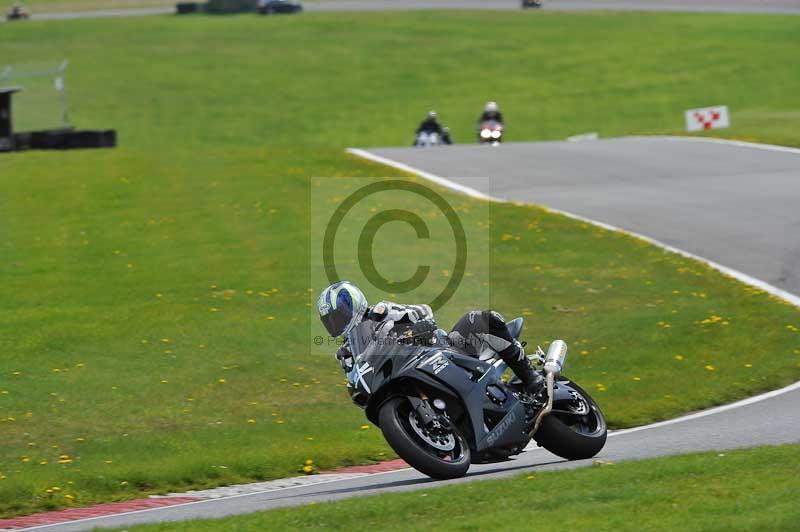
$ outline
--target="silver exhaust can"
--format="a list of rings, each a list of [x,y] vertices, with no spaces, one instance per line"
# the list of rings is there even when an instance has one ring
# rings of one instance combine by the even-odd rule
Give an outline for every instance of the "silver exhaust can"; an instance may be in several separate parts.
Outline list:
[[[546,373],[551,373],[556,377],[560,376],[562,370],[568,353],[567,343],[562,340],[554,340],[549,346],[545,360],[544,369]]]

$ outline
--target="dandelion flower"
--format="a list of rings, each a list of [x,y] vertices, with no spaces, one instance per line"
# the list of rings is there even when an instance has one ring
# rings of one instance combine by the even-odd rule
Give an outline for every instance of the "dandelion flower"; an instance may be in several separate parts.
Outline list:
[[[709,364],[705,366],[705,369],[709,371],[714,371],[715,369],[715,367],[714,366]]]
[[[248,425],[249,424],[255,424],[255,419],[251,419],[253,418],[247,420]]]
[[[367,424],[364,424],[360,426],[361,431],[362,430],[367,430],[371,427]]]

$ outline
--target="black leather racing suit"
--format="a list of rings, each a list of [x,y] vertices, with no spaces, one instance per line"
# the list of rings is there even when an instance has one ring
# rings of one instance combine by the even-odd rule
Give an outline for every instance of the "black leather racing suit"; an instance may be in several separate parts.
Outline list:
[[[459,320],[448,335],[449,342],[456,348],[479,358],[483,358],[497,354],[521,380],[526,387],[532,390],[541,387],[541,376],[535,372],[520,343],[511,337],[503,317],[495,311],[470,311]],[[424,335],[429,332],[432,338],[436,325],[429,305],[401,305],[383,300],[369,309],[365,318],[374,322],[376,327],[388,327],[399,336],[409,333],[416,335]],[[336,351],[336,356],[346,373],[352,370],[354,362],[349,343],[346,343]]]
[[[492,111],[484,111],[481,115],[478,121],[478,127],[484,122],[489,121],[495,121],[503,124],[503,117],[501,111],[490,112]]]
[[[423,131],[428,133],[435,132],[441,136],[443,134],[443,130],[442,126],[436,118],[427,118],[422,121],[416,130],[416,135]]]
[[[521,344],[510,335],[508,328],[502,316],[495,311],[485,310],[483,311],[472,311],[464,315],[455,325],[448,335],[450,343],[457,348],[479,358],[487,358],[496,353],[520,379],[527,388],[534,389],[540,387],[542,378],[534,369],[530,361],[525,354]]]
[[[437,327],[431,308],[427,305],[402,305],[388,301],[382,301],[368,309],[364,319],[374,322],[374,329],[382,328],[381,335],[396,334],[399,338],[407,334],[418,335],[428,335],[432,336]],[[336,356],[346,373],[352,369],[354,361],[348,339],[336,352]]]

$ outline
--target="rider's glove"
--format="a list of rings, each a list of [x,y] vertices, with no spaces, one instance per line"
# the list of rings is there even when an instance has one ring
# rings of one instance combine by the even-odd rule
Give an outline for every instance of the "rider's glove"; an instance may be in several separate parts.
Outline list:
[[[346,346],[341,346],[337,351],[335,355],[340,364],[345,372],[349,373],[353,369],[354,363],[354,359],[352,354]]]

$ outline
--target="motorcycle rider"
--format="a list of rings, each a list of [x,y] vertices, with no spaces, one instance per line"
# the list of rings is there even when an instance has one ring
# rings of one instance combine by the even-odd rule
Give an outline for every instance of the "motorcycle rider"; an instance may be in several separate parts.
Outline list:
[[[437,327],[431,308],[427,305],[403,305],[383,300],[370,308],[363,293],[350,282],[342,281],[333,284],[323,290],[316,302],[321,321],[331,336],[345,338],[344,343],[337,351],[335,356],[347,374],[353,370],[355,362],[350,346],[350,333],[364,320],[373,321],[373,330],[380,330],[382,334],[393,334],[400,338],[408,338],[432,340]],[[527,392],[534,395],[542,389],[544,379],[535,370],[519,341],[512,338],[502,316],[493,310],[469,312],[462,317],[447,336],[451,345],[476,357],[496,353],[521,380]]]
[[[451,141],[449,133],[449,129],[442,126],[438,119],[438,115],[435,110],[430,110],[427,114],[425,119],[419,125],[415,132],[417,136],[422,132],[431,133],[437,133],[445,144],[451,144]]]
[[[483,111],[479,118],[478,123],[478,127],[480,127],[481,123],[488,121],[496,121],[503,125],[503,117],[498,105],[495,101],[488,101],[485,106]]]

